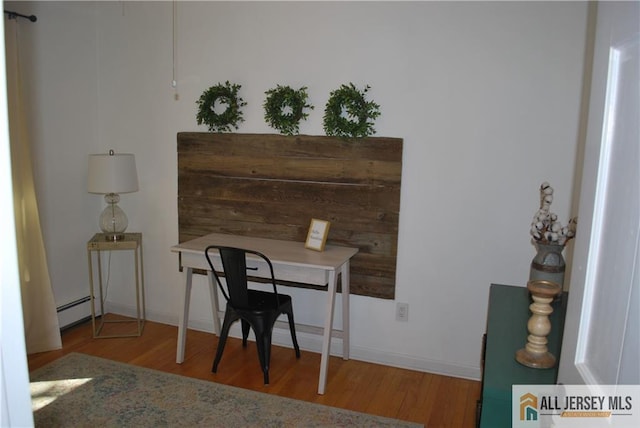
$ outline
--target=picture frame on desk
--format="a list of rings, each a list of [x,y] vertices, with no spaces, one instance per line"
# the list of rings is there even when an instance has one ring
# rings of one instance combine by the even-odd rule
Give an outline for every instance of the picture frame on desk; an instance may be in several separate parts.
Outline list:
[[[306,240],[305,244],[305,248],[317,251],[324,251],[325,246],[330,226],[330,222],[328,221],[316,219],[311,219],[311,221]]]

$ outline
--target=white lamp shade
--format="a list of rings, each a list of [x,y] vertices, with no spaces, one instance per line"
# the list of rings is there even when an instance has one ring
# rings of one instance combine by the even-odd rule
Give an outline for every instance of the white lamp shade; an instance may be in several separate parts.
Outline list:
[[[89,157],[88,180],[88,192],[101,194],[116,193],[126,193],[138,191],[138,180],[134,154],[91,154]]]

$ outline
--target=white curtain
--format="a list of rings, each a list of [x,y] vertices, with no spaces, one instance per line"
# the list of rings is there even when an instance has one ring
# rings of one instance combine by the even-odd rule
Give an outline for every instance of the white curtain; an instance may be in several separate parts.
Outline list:
[[[10,135],[10,140],[16,231],[26,346],[28,354],[62,348],[59,326],[49,273],[41,228],[34,184],[28,128],[25,114],[20,64],[20,36],[21,26],[33,25],[30,21],[20,22],[14,19],[5,20],[5,36],[7,87]],[[26,27],[21,31],[29,31]]]

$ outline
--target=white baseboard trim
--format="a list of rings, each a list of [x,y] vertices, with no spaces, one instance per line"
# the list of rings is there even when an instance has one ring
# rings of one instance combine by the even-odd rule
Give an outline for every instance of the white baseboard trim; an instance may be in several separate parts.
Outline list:
[[[480,367],[457,365],[442,361],[422,358],[409,355],[373,349],[364,347],[354,346],[352,341],[350,352],[350,358],[355,360],[430,373],[473,380],[480,380],[481,376]],[[321,353],[322,341],[322,336],[297,331],[297,336],[300,348],[305,351]],[[147,320],[175,326],[178,324],[177,315],[154,311],[146,311]],[[276,328],[273,333],[272,343],[279,346],[292,347],[289,330]],[[108,312],[134,317],[136,316],[136,310],[133,306],[108,303]],[[190,319],[188,328],[205,332],[213,333],[213,326],[211,320]],[[342,339],[333,337],[331,344],[331,355],[342,357]],[[238,338],[242,335],[239,326],[234,326],[230,332],[230,336]]]

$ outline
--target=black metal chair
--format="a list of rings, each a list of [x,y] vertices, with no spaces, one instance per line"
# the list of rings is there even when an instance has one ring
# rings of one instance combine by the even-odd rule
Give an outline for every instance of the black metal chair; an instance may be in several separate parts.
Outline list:
[[[205,248],[205,255],[219,288],[226,300],[226,309],[215,358],[213,363],[212,372],[216,373],[225,345],[231,325],[241,319],[243,342],[245,348],[250,328],[254,330],[260,363],[264,377],[264,383],[269,385],[269,369],[271,349],[272,331],[277,318],[282,314],[287,314],[293,344],[297,359],[301,356],[296,336],[291,297],[277,292],[273,267],[270,260],[264,255],[256,251],[238,248],[212,245]],[[247,254],[256,256],[266,263],[270,271],[270,281],[273,286],[273,292],[248,289],[247,260]],[[222,264],[222,270],[216,270],[212,262],[210,251],[218,251]],[[219,271],[224,273],[226,287],[222,284]]]

